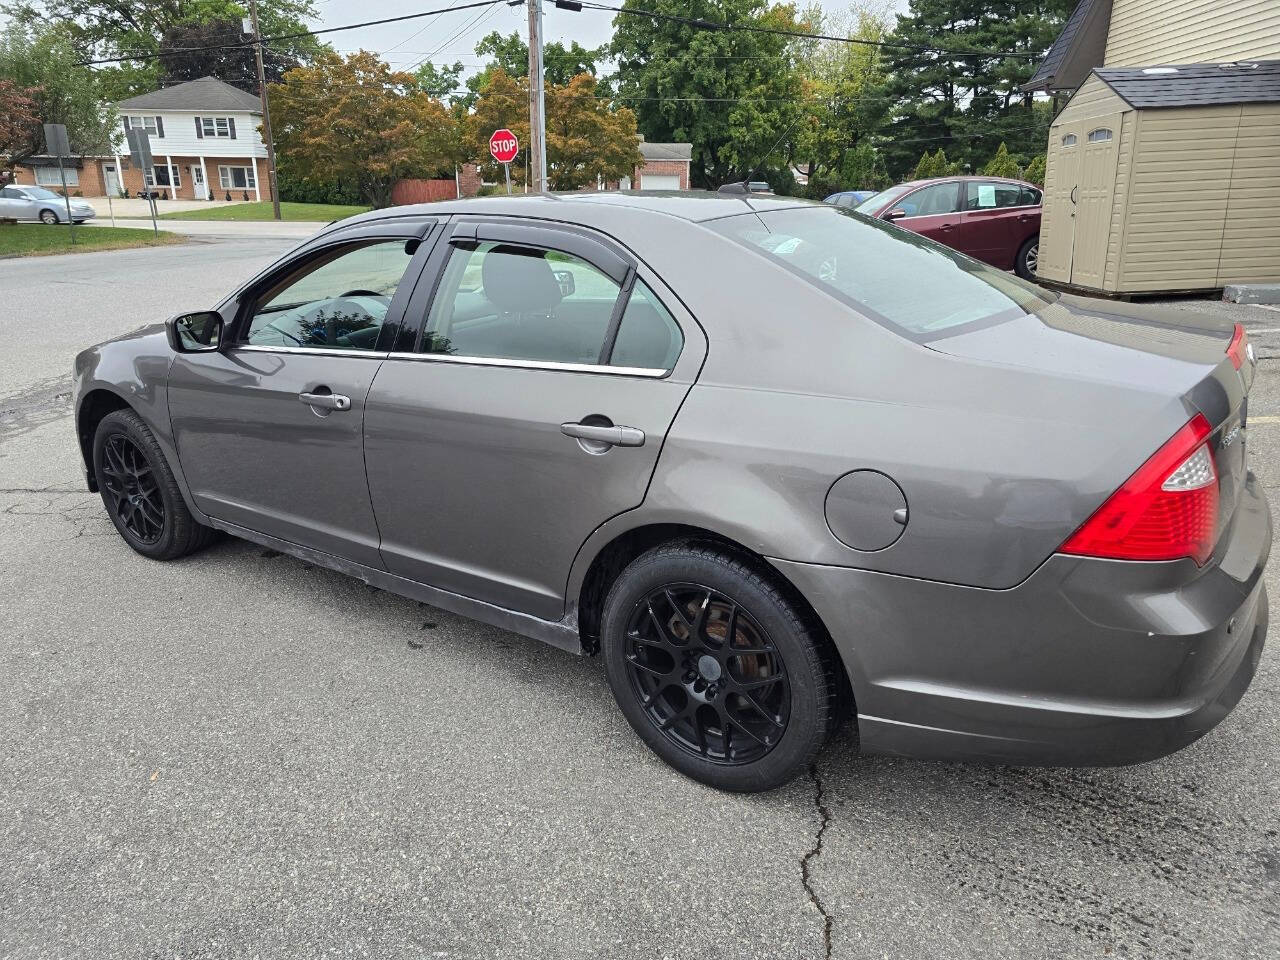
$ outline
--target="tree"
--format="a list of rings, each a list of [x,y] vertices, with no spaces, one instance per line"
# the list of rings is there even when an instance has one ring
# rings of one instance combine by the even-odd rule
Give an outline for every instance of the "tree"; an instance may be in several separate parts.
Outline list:
[[[797,163],[809,174],[808,194],[818,199],[838,190],[876,186],[886,180],[873,136],[885,117],[888,104],[878,92],[885,80],[880,49],[872,44],[883,39],[886,31],[884,11],[867,7],[845,16],[826,16],[819,6],[806,10],[802,19],[810,31],[871,41],[867,44],[828,42],[798,44],[797,59],[805,90],[804,117],[796,133],[794,152]]]
[[[1046,165],[1046,154],[1042,152],[1033,157],[1022,174],[1022,179],[1035,185],[1043,187],[1045,177]]]
[[[10,80],[0,77],[0,103],[4,103],[4,111],[0,113],[0,159],[8,169],[13,166],[13,157],[23,151],[33,138],[33,132],[39,125],[38,109],[35,97],[39,94],[38,90],[18,86]]]
[[[626,108],[613,109],[597,93],[597,80],[584,72],[564,83],[545,87],[548,179],[552,190],[572,190],[631,175],[642,160],[639,150],[635,115]],[[487,143],[494,129],[510,128],[524,144],[528,145],[528,77],[511,77],[500,69],[493,72],[467,123],[468,139],[476,156],[487,156]],[[526,177],[527,148],[512,165],[516,180]],[[482,168],[489,179],[501,179],[502,172],[498,164],[487,160]]]
[[[117,120],[114,109],[100,102],[96,78],[91,68],[76,66],[79,56],[62,26],[32,28],[11,22],[0,37],[0,77],[14,88],[26,91],[25,96],[34,103],[36,122],[25,126],[25,136],[20,132],[6,151],[10,166],[21,164],[31,157],[45,152],[42,123],[56,123],[66,125],[71,152],[78,154],[109,154]],[[1,98],[5,108],[0,117],[9,113],[10,105]]]
[[[207,76],[213,76],[244,91],[257,94],[258,88],[254,47],[245,45],[246,36],[240,19],[217,19],[208,21],[177,24],[168,28],[163,35],[160,49],[178,51],[159,58],[160,77],[159,86],[169,86]],[[298,61],[274,44],[263,44],[264,73],[268,83],[279,82],[285,72],[298,65]]]
[[[987,176],[1017,179],[1021,172],[1018,162],[1009,154],[1006,143],[1001,141],[995,154],[982,169],[982,173]]]
[[[456,120],[442,104],[419,89],[415,75],[393,70],[374,53],[361,50],[344,58],[333,52],[320,53],[313,64],[288,71],[281,82],[268,88],[277,151],[292,176],[308,184],[353,184],[362,199],[376,207],[388,206],[394,181],[402,178],[431,177],[447,171],[450,175],[463,154]]]
[[[474,48],[476,56],[491,58],[481,71],[467,79],[466,85],[471,93],[464,99],[468,109],[473,107],[495,73],[500,71],[510,78],[525,78],[528,74],[528,46],[518,33],[504,35],[494,31],[482,38]],[[564,86],[579,74],[597,75],[597,64],[603,60],[607,52],[605,48],[585,48],[573,41],[567,49],[559,42],[544,43],[543,53],[545,82],[549,87],[553,85]]]
[[[415,76],[418,88],[431,97],[444,103],[451,103],[462,96],[459,89],[461,76],[464,70],[463,64],[459,61],[447,66],[439,66],[429,61],[424,61],[415,72]]]
[[[917,150],[926,145],[939,145],[951,150],[962,166],[972,169],[1003,139],[1015,154],[1029,154],[1042,148],[1049,118],[1030,93],[1019,91],[1057,35],[1076,0],[911,0],[908,14],[898,16],[897,25],[887,41],[904,46],[886,48],[890,79],[883,90],[895,103],[884,152],[891,172],[898,174],[908,168]],[[958,53],[943,53],[911,47],[944,48]],[[1016,56],[989,55],[987,51],[1020,54]]]
[[[801,120],[805,89],[796,68],[797,43],[777,34],[706,30],[673,20],[657,20],[638,15],[618,15],[611,50],[617,64],[617,102],[634,106],[640,132],[651,141],[692,142],[691,180],[695,186],[713,187],[754,174],[778,185],[788,177],[789,143]],[[649,10],[681,18],[693,18],[794,31],[800,28],[792,6],[754,0],[624,0],[626,9]]]
[[[57,23],[65,27],[78,53],[106,57],[133,54],[157,54],[169,29],[226,20],[238,23],[248,15],[247,5],[228,0],[0,0],[0,11],[21,24]],[[144,59],[102,68],[98,73],[101,97],[111,102],[159,87],[163,69],[159,59]],[[315,0],[260,0],[259,21],[264,37],[305,31],[308,20],[316,18]],[[307,62],[324,47],[315,37],[304,36],[271,44],[273,51],[289,62]]]

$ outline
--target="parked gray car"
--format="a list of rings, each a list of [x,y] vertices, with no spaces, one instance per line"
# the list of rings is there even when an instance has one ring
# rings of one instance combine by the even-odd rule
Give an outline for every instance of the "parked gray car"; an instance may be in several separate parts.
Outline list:
[[[43,187],[26,185],[10,185],[0,188],[0,219],[9,219],[39,221],[49,224],[63,223],[67,222],[68,201],[63,196]],[[75,223],[81,223],[96,216],[95,208],[83,198],[70,198],[70,216]]]
[[[603,660],[611,688],[632,727],[663,759],[687,775],[728,790],[770,789],[802,771],[841,722],[851,716],[864,752],[1044,764],[1132,763],[1175,751],[1215,726],[1245,693],[1262,650],[1269,611],[1262,576],[1271,541],[1270,510],[1246,460],[1246,400],[1256,367],[1242,330],[1159,310],[1055,295],[893,225],[828,205],[757,195],[581,194],[480,199],[374,212],[331,225],[218,304],[85,351],[75,361],[76,426],[88,477],[125,542],[144,556],[172,560],[204,546],[217,529],[359,578],[370,584]]]

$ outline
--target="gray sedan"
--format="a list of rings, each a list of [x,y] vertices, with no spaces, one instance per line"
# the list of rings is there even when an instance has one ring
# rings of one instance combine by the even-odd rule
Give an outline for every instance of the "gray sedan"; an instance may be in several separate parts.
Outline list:
[[[40,186],[20,185],[10,185],[0,189],[0,219],[38,220],[47,224],[66,223],[68,218],[68,200],[61,195]],[[96,216],[96,211],[90,203],[82,198],[69,198],[70,216],[75,223],[81,223]]]
[[[846,720],[868,753],[1048,764],[1132,763],[1164,755],[1208,732],[1244,695],[1262,650],[1269,611],[1262,575],[1271,540],[1270,511],[1246,457],[1246,400],[1256,369],[1242,329],[1182,321],[1158,309],[1055,295],[919,236],[836,207],[767,196],[584,194],[481,199],[375,212],[333,224],[215,306],[82,352],[75,361],[76,428],[88,478],[127,545],[159,561],[185,556],[222,531],[580,654],[600,654],[619,706],[638,735],[680,772],[726,790],[767,790],[798,774]]]

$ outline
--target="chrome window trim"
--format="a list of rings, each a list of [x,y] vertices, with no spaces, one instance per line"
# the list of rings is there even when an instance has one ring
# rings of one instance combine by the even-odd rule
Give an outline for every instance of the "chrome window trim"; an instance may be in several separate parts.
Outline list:
[[[259,345],[239,343],[228,347],[228,352],[235,352],[244,351],[251,352],[295,354],[385,359],[389,354],[385,351],[376,351],[353,349],[341,349],[321,347],[292,347],[268,345]]]
[[[659,368],[644,368],[508,358],[477,357],[427,353],[393,351],[386,355],[387,359],[426,362],[455,363],[478,366],[489,366],[580,373],[606,374],[616,376],[629,376],[655,379],[667,377],[671,371]]]

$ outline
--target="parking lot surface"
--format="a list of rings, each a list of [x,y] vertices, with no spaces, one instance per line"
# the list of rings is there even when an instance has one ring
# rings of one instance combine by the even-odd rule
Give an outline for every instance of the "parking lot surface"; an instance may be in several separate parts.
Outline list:
[[[1273,637],[1249,694],[1219,728],[1186,750],[1153,764],[1113,769],[1028,769],[859,757],[847,731],[822,754],[811,775],[766,796],[726,796],[679,777],[642,746],[615,708],[599,664],[371,588],[248,543],[228,539],[180,563],[152,564],[128,550],[82,483],[68,404],[69,364],[77,349],[183,309],[204,307],[288,247],[287,242],[245,241],[0,264],[0,717],[0,956],[11,957],[850,957],[1277,957],[1280,947],[1280,655]],[[1188,301],[1173,310],[1223,310],[1252,327],[1262,361],[1250,408],[1251,463],[1276,501],[1280,490],[1280,311]],[[1267,577],[1272,597],[1280,597],[1275,561]]]

